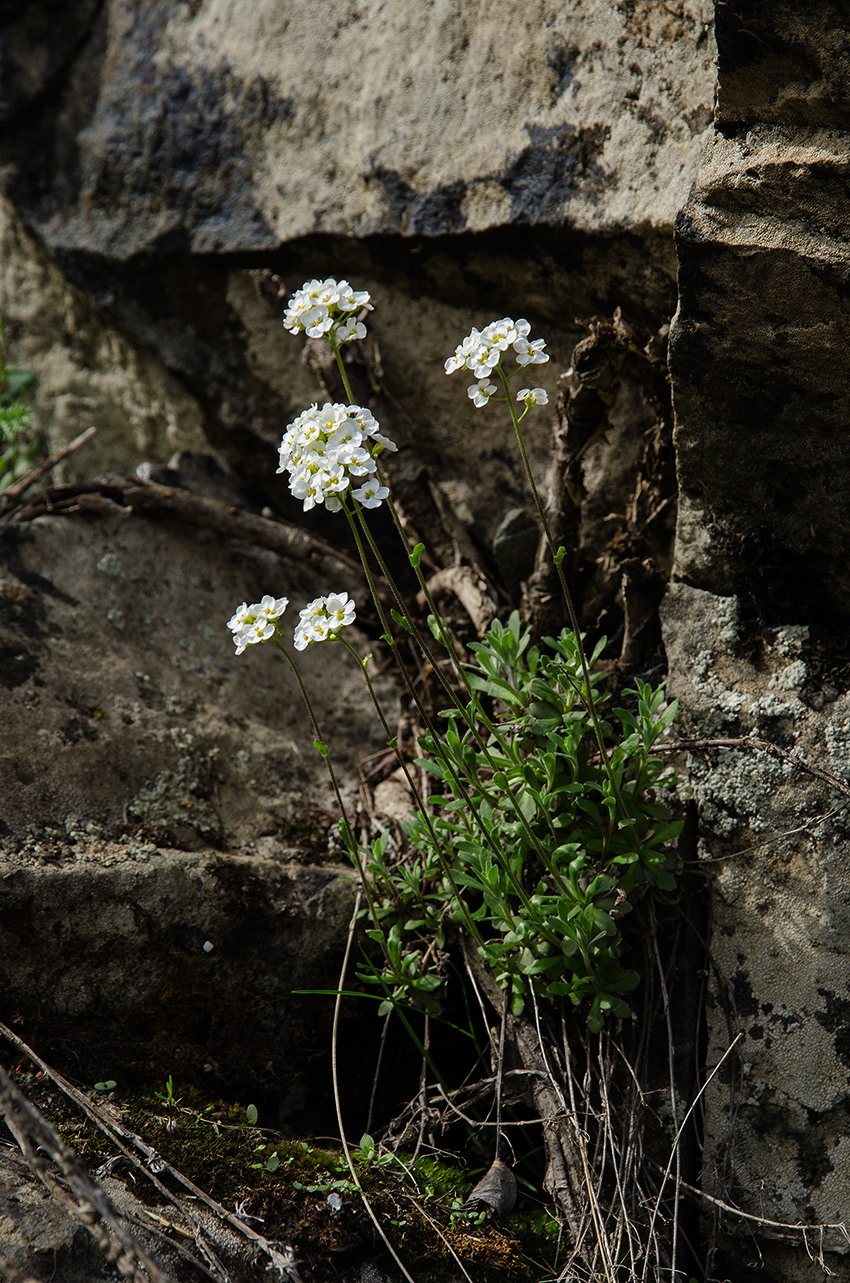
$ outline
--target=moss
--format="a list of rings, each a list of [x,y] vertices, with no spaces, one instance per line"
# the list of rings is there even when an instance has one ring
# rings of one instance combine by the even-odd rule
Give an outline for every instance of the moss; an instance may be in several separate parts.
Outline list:
[[[267,1238],[291,1243],[297,1258],[309,1265],[314,1283],[328,1283],[339,1276],[339,1266],[351,1271],[377,1255],[374,1233],[342,1153],[303,1140],[281,1137],[249,1122],[245,1105],[207,1100],[192,1086],[176,1084],[173,1105],[152,1091],[123,1099],[110,1092],[109,1105],[121,1111],[123,1126],[140,1137],[171,1166],[229,1209],[241,1204],[245,1214],[260,1218]],[[478,1283],[538,1283],[541,1260],[555,1245],[544,1214],[514,1218],[509,1226],[475,1222],[462,1206],[471,1184],[459,1168],[428,1158],[398,1157],[356,1147],[351,1149],[364,1191],[403,1260],[413,1269],[427,1266],[433,1282],[458,1275],[452,1250]],[[118,1150],[45,1079],[18,1073],[18,1081],[36,1105],[93,1170]],[[159,1200],[158,1194],[122,1163],[113,1173],[139,1198]],[[166,1169],[158,1179],[179,1191]],[[525,1251],[533,1251],[539,1263],[532,1263]]]

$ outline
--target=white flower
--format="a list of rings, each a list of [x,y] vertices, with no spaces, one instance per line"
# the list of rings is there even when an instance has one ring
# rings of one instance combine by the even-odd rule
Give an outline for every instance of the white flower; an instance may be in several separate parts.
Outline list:
[[[336,332],[335,336],[338,343],[342,343],[365,338],[367,333],[365,325],[352,317],[343,323]]]
[[[475,384],[468,386],[468,396],[472,399],[475,406],[479,408],[487,404],[490,397],[497,392],[497,386],[483,377]]]
[[[333,593],[324,598],[325,609],[330,620],[333,633],[337,634],[341,627],[351,624],[355,618],[355,603],[349,600],[348,592]]]
[[[379,507],[382,501],[388,497],[389,493],[388,487],[382,485],[376,476],[370,476],[361,487],[352,491],[353,497],[359,501],[363,507],[371,509]]]
[[[529,344],[526,340],[521,339],[514,345],[516,358],[518,365],[523,366],[530,364],[546,363],[551,358],[543,351],[544,343],[542,339],[536,340]]]
[[[543,363],[550,358],[543,350],[546,342],[542,339],[529,342],[530,324],[524,318],[514,321],[509,317],[488,324],[481,332],[474,328],[445,363],[447,375],[461,369],[470,369],[479,380],[487,380],[492,371],[500,366],[504,356],[511,348],[518,365],[522,366],[532,363]]]
[[[305,330],[309,337],[317,338],[330,333],[339,343],[366,336],[365,326],[354,317],[344,315],[364,310],[373,310],[368,291],[354,291],[347,281],[336,281],[332,277],[321,281],[315,279],[306,283],[291,296],[284,314],[283,326],[296,335]]]
[[[242,654],[248,645],[261,643],[274,635],[276,628],[273,621],[283,613],[288,603],[287,597],[276,599],[267,594],[260,602],[249,605],[243,602],[228,622],[227,627],[232,631],[237,655]]]
[[[544,389],[540,388],[526,389],[519,390],[516,399],[521,402],[525,402],[529,407],[535,405],[547,405],[549,400],[548,395]]]
[[[367,408],[327,402],[320,410],[315,403],[288,425],[280,445],[278,473],[288,473],[291,493],[303,502],[304,512],[323,502],[332,511],[338,511],[343,504],[339,497],[348,489],[354,479],[368,478],[376,472],[378,455],[383,448],[394,451],[398,448],[392,440],[380,433],[377,421]]]
[[[299,622],[294,631],[293,642],[295,649],[301,651],[311,644],[322,641],[329,637],[334,639],[343,627],[352,623],[355,618],[355,603],[349,600],[347,593],[343,592],[317,598],[306,606],[299,614]]]

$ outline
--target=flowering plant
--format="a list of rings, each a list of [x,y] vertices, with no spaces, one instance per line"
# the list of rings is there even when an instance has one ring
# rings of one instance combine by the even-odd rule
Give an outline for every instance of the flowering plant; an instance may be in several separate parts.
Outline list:
[[[242,654],[248,645],[257,644],[267,640],[275,634],[276,628],[274,621],[282,615],[288,603],[288,599],[284,597],[277,599],[265,594],[260,602],[249,605],[243,602],[228,622],[227,627],[232,631],[237,655]]]
[[[343,627],[352,624],[356,616],[355,603],[349,600],[347,591],[317,598],[300,612],[299,622],[294,631],[293,644],[296,650],[304,650],[308,645],[330,638],[335,638]]]
[[[339,348],[342,341],[365,337],[365,326],[352,315],[371,306],[368,293],[329,278],[308,282],[292,296],[284,321],[287,330],[330,341],[349,402],[312,405],[287,426],[280,445],[278,473],[288,473],[290,490],[307,511],[318,504],[345,515],[353,532],[383,629],[425,728],[418,765],[441,780],[441,793],[424,801],[402,755],[398,757],[417,807],[406,830],[414,848],[411,861],[386,862],[386,834],[368,851],[356,842],[302,678],[275,625],[287,602],[269,597],[250,607],[243,603],[230,621],[237,652],[273,636],[292,668],[304,695],[341,809],[343,834],[360,874],[372,924],[368,933],[382,948],[385,966],[372,972],[392,1005],[407,997],[432,1010],[442,979],[445,922],[453,921],[472,937],[519,1014],[534,979],[541,995],[590,1002],[589,1024],[599,1030],[607,1013],[628,1014],[624,996],[637,981],[620,967],[618,917],[649,882],[670,890],[674,883],[668,841],[679,831],[654,791],[671,783],[650,751],[676,710],[665,707],[663,692],[637,683],[638,715],[619,708],[620,737],[601,718],[600,674],[590,672],[600,648],[588,659],[561,564],[564,550],[554,548],[519,426],[532,407],[549,403],[545,388],[523,388],[512,397],[510,383],[527,366],[548,363],[544,339],[531,340],[528,320],[503,318],[469,334],[445,363],[446,374],[469,369],[478,379],[467,391],[477,408],[494,398],[507,404],[530,487],[560,578],[572,627],[547,640],[548,651],[531,648],[515,611],[506,629],[496,622],[480,642],[472,644],[473,662],[461,663],[420,570],[421,545],[407,552],[429,608],[431,632],[453,659],[455,683],[450,682],[408,611],[369,528],[364,511],[393,500],[378,465],[379,454],[397,449],[368,408],[355,404]],[[322,640],[339,638],[358,662],[391,745],[396,746],[362,660],[340,633],[355,620],[355,605],[343,591],[317,597],[300,611],[292,642],[297,653]],[[450,700],[439,730],[422,702],[377,591],[367,548],[401,607],[391,616],[419,646]]]

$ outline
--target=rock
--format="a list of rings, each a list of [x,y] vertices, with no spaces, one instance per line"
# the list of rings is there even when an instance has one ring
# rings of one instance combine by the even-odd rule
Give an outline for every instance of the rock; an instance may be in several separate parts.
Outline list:
[[[739,1029],[744,1034],[705,1094],[705,1189],[755,1215],[782,1222],[836,1223],[844,1219],[850,1166],[845,1119],[848,1068],[846,942],[850,926],[850,879],[844,852],[850,831],[850,805],[846,796],[772,753],[739,747],[694,749],[687,762],[687,789],[699,809],[698,859],[712,890],[712,930],[707,1066],[717,1066]],[[808,704],[815,674],[814,653],[807,627],[764,628],[756,637],[742,623],[738,600],[674,583],[661,607],[672,694],[680,700],[679,736],[703,738],[755,736],[783,746],[804,761],[850,783],[850,695],[845,691],[818,712]],[[823,1244],[840,1279],[849,1278],[841,1236],[828,1231]],[[800,1261],[791,1253],[784,1267],[774,1260],[778,1278],[799,1278]],[[723,1222],[727,1234],[750,1234],[729,1216]],[[740,1241],[729,1259],[740,1263]]]
[[[101,472],[134,466],[143,458],[164,463],[176,449],[207,449],[199,406],[149,350],[109,324],[89,297],[69,282],[46,251],[26,229],[8,202],[0,196],[0,314],[7,320],[7,359],[11,365],[35,371],[39,381],[32,399],[36,425],[50,452],[60,447],[94,424],[98,435],[79,453],[71,456],[52,474],[55,482],[83,480]]]
[[[65,1200],[50,1194],[15,1151],[0,1148],[0,1275],[6,1283],[48,1283],[60,1277],[63,1283],[118,1283],[127,1275],[108,1260],[82,1219],[76,1216]],[[171,1246],[166,1235],[150,1232],[157,1227],[156,1216],[163,1225],[178,1223],[191,1242],[190,1216],[201,1223],[209,1245],[226,1267],[232,1283],[247,1283],[255,1268],[255,1253],[247,1243],[197,1206],[188,1207],[189,1217],[157,1200],[152,1209],[149,1194],[143,1201],[117,1180],[107,1176],[100,1184],[124,1226],[149,1258],[160,1267],[169,1283],[195,1283],[200,1274]]]
[[[850,126],[850,108],[847,97],[847,69],[850,52],[846,7],[838,0],[820,0],[802,7],[791,0],[738,0],[733,8],[718,12],[717,35],[719,74],[716,121],[720,128],[754,121],[846,129]]]
[[[24,1035],[39,1033],[54,1048],[73,1036],[93,1081],[108,1075],[106,1059],[130,1072],[169,1062],[200,1081],[276,1083],[281,1117],[314,1108],[308,1090],[310,1057],[325,1049],[331,1006],[289,997],[292,988],[328,988],[335,984],[353,896],[351,867],[337,837],[338,808],[313,742],[315,734],[285,662],[268,644],[235,656],[226,622],[241,600],[256,600],[266,591],[291,597],[289,615],[328,586],[294,563],[165,521],[111,516],[103,519],[47,518],[5,531],[0,579],[0,679],[5,687],[4,736],[0,759],[0,912],[4,925],[0,955],[0,1020],[24,1017]],[[299,660],[349,806],[355,805],[359,763],[385,740],[364,685],[343,646],[310,647]],[[375,677],[389,720],[396,723],[393,686]],[[351,642],[361,650],[366,640],[351,627]]]
[[[711,119],[714,82],[710,8],[700,0],[688,0],[678,12],[645,2],[622,9],[586,0],[560,15],[544,0],[499,11],[459,11],[451,2],[418,8],[394,0],[377,16],[353,6],[320,19],[313,5],[301,4],[283,11],[271,0],[261,0],[248,14],[226,0],[150,7],[113,2],[99,11],[72,61],[66,56],[50,102],[35,99],[4,147],[14,198],[47,233],[49,242],[125,259],[170,242],[198,254],[268,250],[312,233],[367,237],[380,233],[432,236],[518,224],[568,225],[588,231],[669,225],[691,182],[702,134]],[[18,93],[37,79],[34,67],[43,61],[40,26],[15,24]],[[46,184],[33,181],[48,145],[55,170]]]
[[[749,592],[784,619],[816,617],[850,610],[850,576],[846,556],[850,522],[843,498],[850,480],[850,457],[846,429],[850,408],[850,251],[847,246],[850,206],[846,192],[847,138],[832,130],[756,126],[729,138],[717,132],[707,147],[697,184],[678,220],[680,298],[670,342],[680,493],[677,576],[715,593]]]
[[[116,517],[93,521],[48,517],[4,532],[0,669],[8,693],[0,797],[7,826],[19,839],[29,826],[56,825],[55,840],[63,845],[63,831],[93,823],[110,838],[122,822],[148,824],[190,843],[221,841],[233,848],[264,835],[286,836],[299,828],[305,805],[320,817],[336,807],[327,777],[316,771],[315,732],[283,658],[269,645],[235,656],[227,621],[242,600],[258,600],[265,592],[292,598],[285,624],[315,595],[344,586],[318,583],[314,576],[257,549],[222,544],[221,537],[164,521]],[[357,762],[383,739],[366,690],[343,647],[309,648],[299,660],[349,798],[355,785]],[[352,629],[354,644],[363,649],[366,641]],[[384,683],[378,689],[392,701],[391,687]]]

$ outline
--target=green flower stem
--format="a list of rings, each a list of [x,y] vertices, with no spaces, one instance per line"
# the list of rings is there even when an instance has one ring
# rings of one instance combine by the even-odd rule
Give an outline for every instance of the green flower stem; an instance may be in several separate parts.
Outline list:
[[[567,607],[571,626],[575,635],[586,691],[578,693],[592,719],[595,734],[606,773],[615,799],[623,817],[632,829],[637,848],[638,839],[631,818],[626,810],[608,755],[592,693],[589,667],[582,639],[580,625],[563,569],[562,563],[555,546],[545,509],[532,473],[515,407],[511,399],[508,379],[500,364],[497,368],[504,388],[519,449],[525,472],[558,575]]]
[[[439,670],[436,660],[413,622],[406,613],[403,601],[368,526],[361,507],[357,504],[357,514],[371,550],[394,594],[400,608],[415,631],[414,635],[429,662],[440,677],[447,692],[466,722],[480,750],[484,755],[490,768],[494,773],[498,768],[492,758],[488,746],[481,736],[473,718],[467,715],[467,711],[460,703],[456,694]],[[475,814],[479,829],[485,835],[495,854],[498,862],[513,886],[516,894],[528,912],[534,914],[533,907],[521,882],[512,872],[509,859],[495,847],[489,829],[480,818],[465,787],[461,785],[462,795]],[[546,851],[535,835],[521,809],[511,786],[507,783],[506,790],[513,803],[516,815],[530,842],[539,855],[548,871],[555,876]],[[496,808],[501,799],[487,790],[479,777],[478,784],[484,797]],[[426,713],[426,723],[436,743],[439,739]],[[452,783],[461,784],[447,758],[443,758],[453,775]],[[549,932],[549,938],[554,942],[556,937]],[[417,700],[417,706],[424,713],[421,703]],[[547,934],[548,929],[541,926],[542,933]],[[363,546],[358,541],[358,549]],[[473,695],[476,705],[478,699]]]
[[[443,845],[438,837],[431,818],[421,794],[410,773],[408,766],[399,750],[395,747],[395,753],[410,789],[426,825],[431,839],[438,854],[444,873],[461,908],[466,927],[479,945],[483,945],[483,939],[462,898],[458,887],[453,878],[450,861],[443,851]],[[366,667],[366,663],[351,644],[340,633],[339,638],[357,663],[363,676],[376,711],[390,743],[394,738],[386,719]]]
[[[326,336],[332,348],[348,399],[350,405],[356,404],[355,403],[350,384],[344,365],[339,345],[333,335],[333,329],[331,332]]]
[[[402,659],[392,634],[389,622],[377,593],[372,572],[354,517],[343,499],[343,507],[353,533],[358,551],[385,635],[394,654],[409,694],[436,744],[440,744],[440,737],[420,698],[406,665]],[[492,849],[497,861],[510,876],[507,866],[508,862],[504,853],[500,852],[491,835],[481,818],[470,796],[448,756],[444,754],[443,761],[452,778],[452,784],[458,794],[462,796],[475,816],[479,829]],[[464,917],[469,914],[453,879],[449,867],[445,865],[444,871],[458,898]],[[361,513],[361,521],[373,548],[376,548]],[[388,580],[392,587],[392,579]]]
[[[341,794],[334,768],[328,753],[323,753],[333,790],[341,816],[341,821],[350,850],[356,854],[356,865],[374,926],[380,930],[380,926],[367,876],[360,858],[360,848],[351,826]],[[296,662],[276,631],[274,637],[275,644],[284,656],[292,670],[304,701],[317,739],[322,742],[322,733],[310,698]]]

